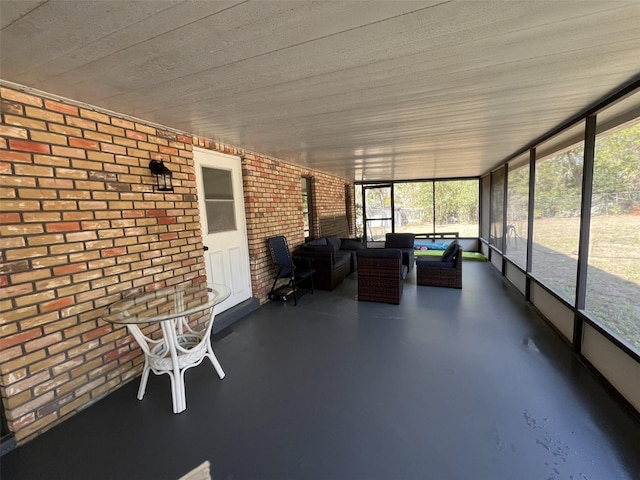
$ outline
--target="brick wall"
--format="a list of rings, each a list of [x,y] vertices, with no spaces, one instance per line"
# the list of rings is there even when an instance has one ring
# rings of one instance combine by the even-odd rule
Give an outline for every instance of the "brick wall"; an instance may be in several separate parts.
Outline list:
[[[253,294],[264,303],[273,269],[266,245],[267,236],[286,234],[292,249],[303,241],[300,176],[314,176],[317,214],[345,215],[345,180],[305,169],[214,142],[38,92],[0,86],[1,115],[0,142],[0,389],[8,424],[20,444],[34,437],[141,373],[142,353],[124,327],[118,328],[99,320],[100,308],[120,298],[123,292],[154,289],[169,285],[205,281],[198,208],[192,153],[193,145],[243,157],[243,176]],[[175,192],[154,192],[148,164],[151,159],[163,159],[173,172]]]
[[[345,180],[274,160],[253,155],[246,154],[243,163],[243,183],[248,231],[249,254],[252,272],[253,292],[264,301],[273,281],[273,264],[266,245],[267,238],[274,235],[286,235],[291,252],[304,243],[304,228],[302,212],[301,180],[303,176],[312,178],[312,203],[314,222],[311,228],[313,236],[319,236],[321,219],[325,216],[339,216],[346,219]],[[353,184],[349,184],[349,188],[353,188]]]

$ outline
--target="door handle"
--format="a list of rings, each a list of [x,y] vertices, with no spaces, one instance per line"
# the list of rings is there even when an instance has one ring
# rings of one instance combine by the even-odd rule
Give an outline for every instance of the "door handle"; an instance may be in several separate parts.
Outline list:
[[[209,247],[207,246],[203,246],[203,250],[206,251],[210,250],[209,249]]]

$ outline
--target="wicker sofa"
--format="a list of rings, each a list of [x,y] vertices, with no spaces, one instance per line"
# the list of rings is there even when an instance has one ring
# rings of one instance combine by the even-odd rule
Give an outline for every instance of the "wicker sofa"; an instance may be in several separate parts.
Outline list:
[[[462,255],[463,251],[457,241],[453,241],[444,252],[441,258],[420,257],[416,260],[417,278],[417,284],[425,286],[434,286],[456,288],[462,288]]]
[[[358,300],[399,304],[403,291],[404,281],[408,272],[408,267],[402,263],[402,251],[398,249],[362,249],[357,251],[358,267]]]
[[[308,258],[312,258],[312,267],[315,271],[314,277],[314,287],[320,289],[331,290],[341,283],[348,274],[357,269],[357,262],[356,251],[367,248],[360,240],[354,239],[343,239],[336,235],[311,240],[302,245],[300,249],[295,253],[296,256]]]

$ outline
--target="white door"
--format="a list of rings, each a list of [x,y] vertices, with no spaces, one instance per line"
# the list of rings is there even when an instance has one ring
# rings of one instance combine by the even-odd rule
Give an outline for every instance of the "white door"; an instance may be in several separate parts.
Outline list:
[[[231,289],[231,296],[217,307],[217,312],[222,312],[250,298],[252,294],[251,287],[249,257],[242,183],[241,158],[201,149],[193,148],[194,160],[204,251],[207,279],[207,283],[223,283]]]

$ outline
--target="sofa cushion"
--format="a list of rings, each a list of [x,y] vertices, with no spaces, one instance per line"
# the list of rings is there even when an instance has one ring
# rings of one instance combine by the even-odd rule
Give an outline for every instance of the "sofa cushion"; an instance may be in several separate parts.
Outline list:
[[[452,262],[459,249],[459,244],[455,241],[453,241],[447,248],[444,252],[442,256],[442,262]]]
[[[442,269],[455,268],[455,262],[451,261],[450,262],[438,261],[428,261],[420,259],[416,261],[417,268],[426,267],[436,269]]]
[[[357,250],[366,249],[367,248],[364,243],[358,240],[352,239],[343,239],[340,248],[340,250],[348,250],[353,251]]]
[[[414,249],[415,233],[387,233],[385,237],[385,248],[405,248]]]
[[[325,237],[326,239],[327,244],[332,245],[336,251],[340,249],[342,241],[338,235],[331,235],[333,236],[329,236]]]

